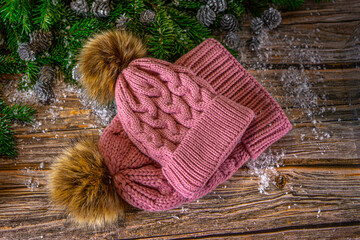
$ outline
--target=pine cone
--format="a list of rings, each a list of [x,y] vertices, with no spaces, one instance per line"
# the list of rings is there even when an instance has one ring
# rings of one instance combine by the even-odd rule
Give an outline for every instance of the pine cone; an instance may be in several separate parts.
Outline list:
[[[55,70],[52,67],[48,66],[44,66],[41,70],[39,75],[40,75],[39,79],[34,86],[34,91],[37,96],[39,100],[43,105],[47,105],[51,103],[51,102],[55,97],[52,88],[56,74]]]
[[[232,49],[238,49],[240,46],[240,39],[239,35],[235,32],[230,31],[230,32],[227,33],[224,40],[225,45]]]
[[[230,14],[225,14],[222,18],[220,24],[221,24],[221,28],[225,30],[232,31],[236,31],[238,29],[239,25],[239,23],[237,19],[234,15]]]
[[[87,1],[85,0],[73,0],[70,4],[70,6],[71,10],[75,11],[77,15],[84,15],[89,11],[89,7]]]
[[[56,73],[55,69],[48,65],[44,65],[46,66],[43,66],[40,72],[40,74],[39,81],[46,82],[48,82],[52,86],[56,78]]]
[[[18,47],[17,51],[19,55],[19,57],[23,60],[28,61],[32,60],[31,61],[35,60],[36,51],[35,50],[29,43],[21,43]]]
[[[278,10],[271,8],[268,10],[264,11],[263,16],[262,14],[262,19],[264,23],[270,30],[275,28],[279,26],[282,20],[281,15],[281,14]]]
[[[130,18],[125,16],[125,13],[119,17],[116,21],[115,24],[116,22],[116,28],[119,30],[124,30],[128,27],[128,23],[132,20]]]
[[[35,51],[37,53],[42,52],[46,50],[51,46],[53,38],[52,35],[52,33],[47,31],[41,30],[35,30],[34,32],[30,34],[30,43]]]
[[[91,11],[94,15],[95,16],[100,18],[101,17],[106,17],[110,16],[110,9],[109,0],[95,0],[92,5],[91,10]]]
[[[201,6],[196,15],[197,19],[201,25],[209,27],[214,21],[216,18],[216,14],[208,5],[205,5]]]
[[[262,19],[258,17],[254,18],[253,18],[250,23],[250,27],[253,33],[257,35],[258,34],[260,34],[263,29],[264,24]]]
[[[251,51],[257,51],[260,44],[260,42],[256,37],[252,37],[246,42],[248,47]]]
[[[140,15],[140,22],[145,23],[143,24],[147,24],[155,22],[156,15],[154,11],[150,10],[147,10],[143,11]]]
[[[81,77],[81,76],[78,69],[79,67],[77,64],[72,70],[72,78],[77,81],[79,81]]]
[[[215,13],[219,13],[225,11],[227,8],[227,4],[226,0],[208,0],[207,3],[207,4]]]
[[[6,37],[4,33],[0,31],[0,48],[4,48],[6,43]]]

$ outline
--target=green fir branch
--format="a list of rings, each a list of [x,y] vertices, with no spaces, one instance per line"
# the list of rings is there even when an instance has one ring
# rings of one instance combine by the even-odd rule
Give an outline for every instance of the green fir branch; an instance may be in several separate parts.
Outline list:
[[[4,116],[0,116],[0,156],[4,156],[6,155],[12,158],[16,157],[18,155],[16,147],[16,142],[13,129],[12,129],[10,120],[5,118]]]
[[[45,30],[49,30],[50,29],[52,25],[61,20],[61,18],[64,14],[63,9],[63,4],[59,3],[55,6],[52,0],[40,0],[40,2],[39,6],[35,9],[34,10],[35,14],[34,19],[33,18],[35,24],[39,25],[41,29]]]
[[[6,155],[12,158],[17,156],[18,154],[16,147],[16,142],[13,129],[11,123],[15,121],[20,121],[24,123],[31,123],[34,121],[34,117],[36,110],[26,105],[20,104],[15,104],[10,107],[6,105],[5,101],[0,97],[0,156]]]
[[[304,4],[304,0],[272,0],[272,3],[276,5],[278,7],[284,10],[291,10],[291,11],[295,10],[299,8]]]

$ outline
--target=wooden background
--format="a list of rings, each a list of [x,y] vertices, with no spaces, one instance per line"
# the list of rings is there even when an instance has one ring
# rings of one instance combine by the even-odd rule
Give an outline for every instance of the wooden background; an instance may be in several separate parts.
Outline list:
[[[83,107],[76,94],[69,94],[65,97],[60,97],[54,106],[38,107],[37,121],[43,125],[36,127],[19,125],[15,129],[21,154],[16,159],[0,158],[0,239],[104,239],[133,238],[186,239],[195,238],[228,239],[269,239],[322,238],[353,239],[360,238],[360,90],[360,0],[337,0],[329,3],[316,4],[312,1],[307,1],[300,11],[283,13],[283,24],[276,30],[270,32],[269,36],[278,36],[276,43],[267,42],[265,50],[273,53],[264,60],[245,50],[239,59],[276,99],[285,110],[295,128],[274,145],[273,149],[278,150],[284,149],[283,165],[277,169],[278,174],[286,180],[285,185],[276,184],[277,179],[273,174],[266,194],[261,194],[258,189],[259,179],[250,175],[246,168],[242,168],[228,181],[221,185],[212,193],[199,200],[170,211],[152,213],[128,207],[125,221],[115,226],[102,229],[86,229],[73,226],[62,213],[49,205],[45,187],[49,164],[69,144],[69,140],[80,133],[98,135],[102,127],[97,127],[96,120],[89,109]],[[306,75],[314,93],[326,92],[326,100],[320,98],[311,111],[318,112],[320,108],[325,107],[325,111],[314,118],[318,121],[315,125],[306,114],[306,110],[289,101],[289,89],[285,89],[280,83],[280,76],[291,66],[300,66],[305,65]],[[299,49],[304,42],[308,42],[308,50],[316,55],[318,62],[305,57],[299,58],[285,54],[281,49],[289,45],[289,41]],[[244,41],[250,37],[247,19],[240,34]],[[262,61],[271,66],[271,70],[265,71],[256,67],[256,61]],[[322,138],[320,133],[328,133],[329,137]],[[63,90],[59,88],[56,95],[60,95]],[[313,70],[320,65],[321,69]],[[319,133],[314,135],[314,129]],[[320,84],[319,78],[324,79]]]

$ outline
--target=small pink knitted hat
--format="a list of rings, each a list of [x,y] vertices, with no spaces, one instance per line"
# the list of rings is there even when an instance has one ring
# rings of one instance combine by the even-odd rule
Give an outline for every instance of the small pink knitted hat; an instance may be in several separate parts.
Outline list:
[[[171,185],[186,198],[191,198],[202,188],[213,174],[230,154],[238,143],[254,116],[253,111],[221,95],[217,95],[211,86],[202,78],[196,75],[189,68],[164,61],[150,58],[141,58],[133,61],[121,72],[118,78],[115,90],[115,97],[118,110],[118,117],[127,135],[142,152],[160,164],[164,175]]]
[[[231,177],[250,157],[242,143],[239,143],[236,148],[226,160],[220,165],[202,188],[201,188],[190,198],[185,197],[174,189],[164,175],[162,170],[162,166],[141,152],[131,141],[123,129],[120,121],[117,115],[102,134],[98,144],[100,152],[103,157],[111,175],[118,194],[127,202],[133,206],[144,210],[153,211],[160,211],[172,209],[182,205],[182,204],[196,200],[211,192],[219,185]]]

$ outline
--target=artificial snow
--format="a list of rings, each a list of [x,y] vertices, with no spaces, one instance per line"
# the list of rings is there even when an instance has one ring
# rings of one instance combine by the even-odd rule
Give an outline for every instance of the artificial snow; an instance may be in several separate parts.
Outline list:
[[[286,34],[282,33],[280,29],[271,31],[266,30],[258,37],[261,43],[258,50],[254,53],[249,51],[246,47],[242,47],[238,60],[246,69],[256,71],[256,78],[264,87],[280,104],[285,102],[287,106],[291,106],[304,113],[299,122],[311,123],[311,134],[306,134],[302,133],[298,135],[300,141],[305,143],[314,139],[320,141],[319,143],[315,143],[322,155],[330,148],[320,142],[330,138],[332,133],[323,130],[319,127],[321,123],[319,119],[327,109],[333,113],[337,110],[334,106],[328,106],[326,96],[326,87],[323,80],[323,75],[320,70],[324,69],[319,51],[323,47],[317,36],[321,30],[316,27],[313,31],[304,33],[294,28],[292,30],[294,34],[290,37]],[[259,193],[266,194],[274,178],[278,174],[276,169],[282,164],[282,159],[286,153],[286,149],[275,151],[268,149],[256,159],[248,161],[246,165],[249,169],[250,174],[257,179]],[[272,79],[278,79],[278,83],[271,83],[268,79],[269,70],[274,69],[273,60],[280,57],[285,58],[286,62],[276,64],[282,66],[292,64],[286,69],[282,70],[280,74],[274,72]],[[291,119],[292,110],[283,105],[286,115]],[[304,38],[295,38],[296,35],[307,36]],[[239,33],[245,37],[248,38],[247,33]],[[281,46],[274,49],[271,46]],[[294,120],[291,125],[296,126]],[[354,41],[359,41],[354,37]],[[295,153],[294,157],[299,157]],[[342,121],[339,117],[338,121]]]

